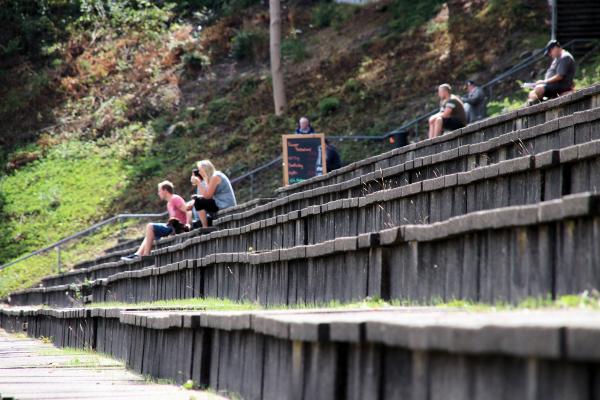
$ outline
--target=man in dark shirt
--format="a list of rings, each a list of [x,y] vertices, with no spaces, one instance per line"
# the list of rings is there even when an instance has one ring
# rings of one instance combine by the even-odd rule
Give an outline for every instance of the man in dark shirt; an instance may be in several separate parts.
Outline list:
[[[482,89],[471,80],[466,81],[467,95],[462,98],[467,116],[468,123],[472,123],[480,120],[486,117],[487,111],[486,97]]]
[[[325,141],[326,145],[326,158],[327,172],[333,171],[342,167],[342,162],[339,154],[336,148],[326,139]]]
[[[451,94],[451,86],[448,84],[443,84],[438,87],[438,95],[441,101],[440,104],[440,112],[429,118],[429,132],[428,137],[431,139],[441,135],[444,130],[457,130],[467,125],[467,118],[462,101],[456,96]]]
[[[544,80],[537,81],[534,89],[529,95],[529,103],[534,104],[548,97],[548,99],[557,97],[563,93],[572,90],[574,86],[573,81],[576,70],[576,65],[573,57],[568,51],[564,50],[556,40],[550,40],[544,50],[546,55],[550,55],[553,59],[552,63],[546,73]]]

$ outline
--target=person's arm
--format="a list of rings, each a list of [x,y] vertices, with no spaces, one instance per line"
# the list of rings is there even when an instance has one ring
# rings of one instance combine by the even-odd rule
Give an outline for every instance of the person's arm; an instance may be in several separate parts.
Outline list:
[[[555,74],[555,75],[547,79],[536,82],[538,84],[544,84],[555,83],[560,81],[565,77],[559,74]]]
[[[210,200],[213,196],[215,192],[217,187],[220,183],[222,179],[218,176],[214,174],[209,181],[207,186],[205,187],[201,185],[198,186],[198,190],[200,195],[205,198]]]
[[[544,80],[536,82],[539,84],[542,84],[555,83],[560,81],[564,79],[564,77],[568,71],[569,66],[569,62],[566,58],[559,60],[556,70],[556,74]]]
[[[484,101],[485,99],[484,91],[478,88],[474,90],[472,95],[471,98],[471,104],[473,105],[477,105]]]
[[[183,199],[177,206],[177,208],[181,211],[185,213],[187,213],[187,211],[189,211],[186,203]]]
[[[441,114],[442,118],[450,118],[454,107],[451,105],[449,104],[448,103]]]

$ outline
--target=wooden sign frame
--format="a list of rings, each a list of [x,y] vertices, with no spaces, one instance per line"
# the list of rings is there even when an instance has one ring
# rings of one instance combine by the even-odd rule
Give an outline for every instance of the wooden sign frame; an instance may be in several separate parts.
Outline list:
[[[322,162],[323,174],[327,174],[326,155],[326,151],[325,134],[289,134],[287,135],[282,135],[282,145],[283,149],[282,153],[283,157],[283,180],[284,186],[288,186],[289,184],[288,158],[288,139],[298,139],[321,138],[322,153],[321,151],[322,158]]]

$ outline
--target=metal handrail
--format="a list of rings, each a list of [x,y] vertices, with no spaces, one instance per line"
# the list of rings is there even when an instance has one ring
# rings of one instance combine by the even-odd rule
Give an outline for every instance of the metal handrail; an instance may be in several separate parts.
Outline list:
[[[121,222],[127,219],[135,219],[148,218],[163,217],[169,214],[165,211],[164,213],[146,214],[121,214],[117,215],[95,224],[84,230],[71,235],[56,242],[48,246],[18,258],[10,262],[4,264],[0,266],[0,270],[1,270],[37,255],[39,255],[50,251],[54,249],[60,249],[60,246],[70,241],[86,236],[104,226],[117,221]],[[59,263],[58,267],[60,270],[60,253],[59,256]]]
[[[165,217],[168,213],[156,214],[120,214],[98,223],[82,231],[69,236],[51,245],[28,254],[10,262],[0,266],[0,270],[37,255],[45,253],[56,248],[60,250],[60,246],[72,240],[85,236],[99,228],[115,221],[122,221],[125,219],[159,217]],[[435,110],[420,116],[410,121],[391,131],[379,136],[366,135],[346,136],[329,136],[328,139],[339,141],[384,141],[395,135],[406,132],[406,131],[439,111]],[[482,89],[488,88],[538,61],[544,57],[543,51],[539,49],[535,49],[531,55],[518,64],[512,67],[481,86]],[[254,179],[255,175],[277,164],[282,160],[282,156],[278,156],[272,160],[242,175],[231,180],[232,185],[240,182],[248,178]],[[565,48],[580,42],[589,42],[592,40],[586,39],[573,39],[564,45]],[[58,255],[58,266],[60,270],[60,252]]]

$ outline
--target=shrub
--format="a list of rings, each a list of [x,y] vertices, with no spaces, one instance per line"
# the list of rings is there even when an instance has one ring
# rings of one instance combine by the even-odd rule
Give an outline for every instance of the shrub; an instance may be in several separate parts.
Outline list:
[[[390,27],[395,30],[400,32],[417,27],[421,25],[431,18],[443,3],[443,0],[421,0],[416,2],[411,0],[393,0],[391,7],[394,19],[390,23]]]
[[[322,28],[331,26],[337,29],[339,29],[343,23],[350,19],[353,13],[358,12],[359,7],[353,5],[343,4],[339,4],[331,2],[322,2],[313,9],[312,16],[312,23],[315,27]]]
[[[210,123],[215,123],[220,122],[228,118],[234,106],[234,104],[226,98],[217,98],[209,103],[208,106],[209,115],[207,121]]]
[[[303,41],[297,38],[284,39],[281,46],[281,51],[284,58],[288,59],[296,63],[302,62],[307,56],[305,45]]]
[[[186,53],[182,58],[183,63],[188,69],[197,71],[202,70],[206,66],[210,64],[210,58],[200,52],[196,51],[191,51],[193,52]]]
[[[268,37],[264,32],[256,31],[245,31],[241,30],[236,32],[232,39],[232,55],[235,59],[239,60],[254,61],[265,56],[268,48]]]
[[[331,26],[335,16],[336,12],[334,3],[320,3],[313,9],[312,16],[312,24],[319,28],[327,27]]]
[[[344,91],[350,93],[355,92],[359,89],[360,85],[358,81],[356,79],[352,78],[351,78],[347,80],[344,85]]]
[[[321,100],[318,105],[319,110],[321,115],[325,116],[333,112],[339,108],[340,104],[340,102],[338,98],[334,97],[326,97]]]

